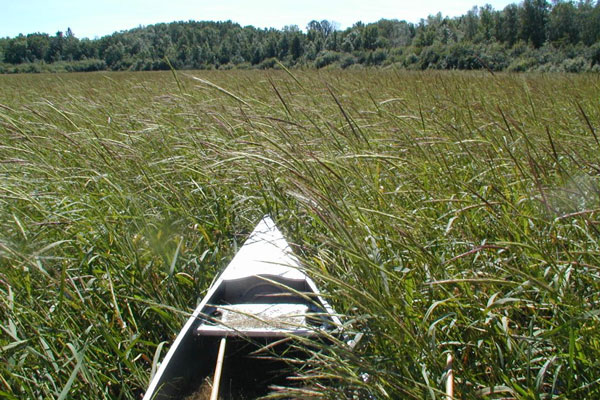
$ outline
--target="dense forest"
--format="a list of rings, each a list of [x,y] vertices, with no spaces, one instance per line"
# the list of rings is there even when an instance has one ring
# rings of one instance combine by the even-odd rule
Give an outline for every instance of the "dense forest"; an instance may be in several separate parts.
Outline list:
[[[600,71],[600,0],[563,1],[525,0],[519,4],[508,5],[502,10],[494,10],[491,6],[475,7],[462,16],[451,18],[436,14],[415,24],[391,18],[368,24],[358,22],[348,29],[339,30],[335,23],[326,20],[309,22],[304,32],[297,26],[287,26],[282,29],[259,29],[230,22],[178,22],[152,25],[119,32],[97,39],[78,39],[71,29],[51,35],[43,33],[33,33],[12,38],[0,38],[0,72],[88,71],[103,70],[140,70],[187,69],[274,68],[281,63],[289,67],[325,67],[358,68],[364,66],[392,66],[409,69],[487,69],[491,71],[564,71],[569,72]]]

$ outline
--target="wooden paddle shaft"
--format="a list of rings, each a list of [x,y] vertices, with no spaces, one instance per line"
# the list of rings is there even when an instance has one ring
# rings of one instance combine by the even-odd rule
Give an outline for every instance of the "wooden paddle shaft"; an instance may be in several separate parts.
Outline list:
[[[226,339],[227,338],[223,337],[220,342],[215,371],[213,382],[212,390],[210,400],[217,400],[218,398],[220,381],[221,379],[222,369],[226,344]]]
[[[452,368],[453,360],[452,354],[448,353],[447,358],[447,365],[446,370],[447,368],[446,383],[446,399],[448,400],[452,400],[454,397],[454,381],[453,372]]]

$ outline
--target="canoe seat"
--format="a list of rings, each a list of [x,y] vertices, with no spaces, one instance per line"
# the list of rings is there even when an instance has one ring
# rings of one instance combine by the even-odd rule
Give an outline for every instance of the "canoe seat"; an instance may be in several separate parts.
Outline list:
[[[217,306],[212,315],[212,322],[202,323],[197,329],[197,335],[218,336],[272,336],[278,333],[282,335],[293,333],[304,334],[310,329],[307,325],[308,306],[304,304],[291,303],[259,304],[246,303],[223,306]]]

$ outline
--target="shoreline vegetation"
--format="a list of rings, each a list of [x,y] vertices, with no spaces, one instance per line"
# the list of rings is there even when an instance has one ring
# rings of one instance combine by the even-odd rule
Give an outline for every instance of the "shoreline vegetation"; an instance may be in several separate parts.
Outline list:
[[[444,70],[478,70],[521,72],[528,71],[551,72],[600,72],[600,1],[564,1],[526,0],[518,4],[511,4],[500,10],[495,10],[489,5],[473,8],[461,16],[452,18],[444,17],[439,13],[415,23],[392,19],[366,24],[359,22],[344,30],[339,30],[335,23],[327,20],[310,22],[304,31],[297,26],[287,26],[282,29],[258,29],[252,26],[243,27],[233,22],[176,22],[151,25],[114,33],[97,39],[78,39],[70,29],[51,35],[44,33],[32,33],[11,38],[0,38],[0,73],[75,72],[110,70],[118,71],[233,69],[304,68],[339,68],[388,67],[413,70],[439,69]]]

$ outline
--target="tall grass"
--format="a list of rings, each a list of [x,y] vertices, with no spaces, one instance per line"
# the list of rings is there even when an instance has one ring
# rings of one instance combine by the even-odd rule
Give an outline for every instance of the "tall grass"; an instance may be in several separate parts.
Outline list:
[[[353,352],[341,343],[316,356],[298,372],[312,395],[327,398],[442,398],[446,353],[453,354],[457,398],[594,398],[600,394],[599,270],[600,266],[600,102],[600,78],[595,75],[488,75],[477,73],[414,73],[390,71],[244,71],[188,73],[100,73],[73,75],[0,76],[0,395],[9,398],[138,399],[145,389],[150,373],[195,305],[262,215],[271,213],[345,321],[364,337]]]

